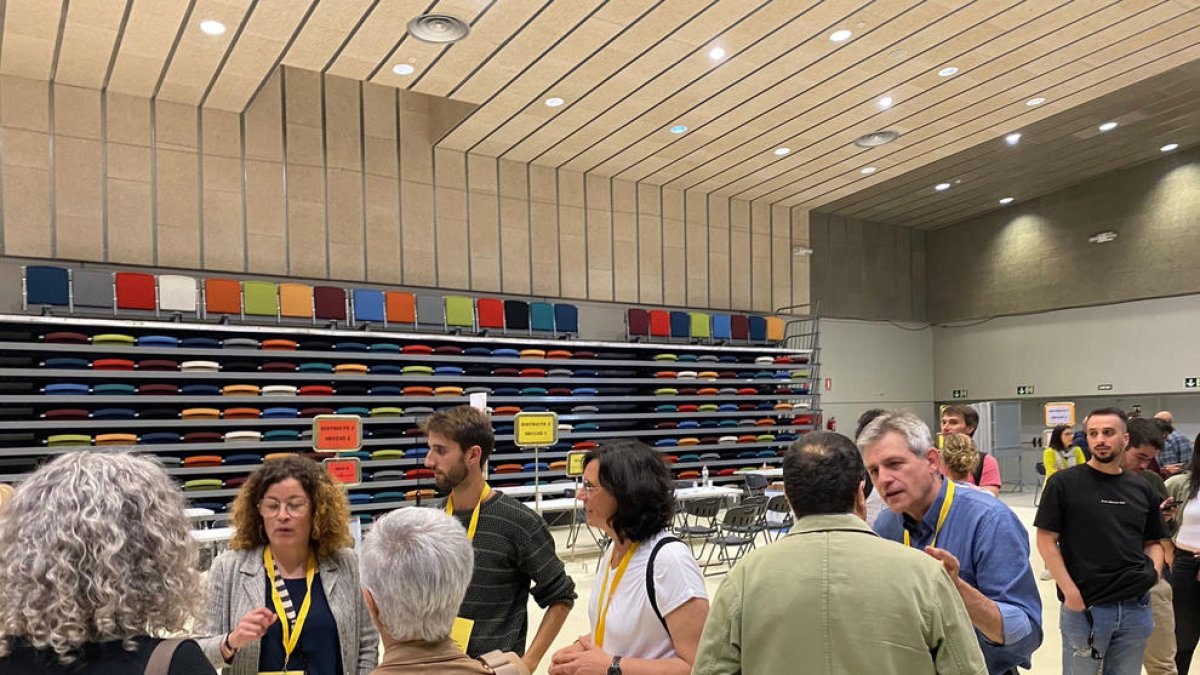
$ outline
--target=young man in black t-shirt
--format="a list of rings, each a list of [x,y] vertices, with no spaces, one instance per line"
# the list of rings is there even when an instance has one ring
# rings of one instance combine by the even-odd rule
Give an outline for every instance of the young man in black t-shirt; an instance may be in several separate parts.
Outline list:
[[[1126,415],[1120,409],[1108,408],[1093,411],[1084,422],[1092,457],[1087,463],[1057,472],[1047,484],[1035,520],[1038,549],[1059,588],[1064,674],[1096,674],[1101,668],[1104,675],[1140,675],[1145,647],[1154,625],[1148,593],[1160,576],[1164,556],[1160,541],[1167,537],[1157,499],[1146,482],[1123,471],[1123,457],[1129,442]]]

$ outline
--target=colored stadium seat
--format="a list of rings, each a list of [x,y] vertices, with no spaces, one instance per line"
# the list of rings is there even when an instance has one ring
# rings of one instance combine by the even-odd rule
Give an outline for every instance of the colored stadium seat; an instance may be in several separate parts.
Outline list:
[[[680,339],[687,340],[690,336],[690,318],[688,313],[680,311],[671,311],[669,314],[669,329],[670,337]]]
[[[650,335],[653,337],[659,337],[666,338],[670,336],[670,317],[668,312],[663,310],[649,310],[650,324]]]
[[[504,300],[504,314],[506,330],[511,332],[514,331],[528,331],[530,323],[530,310],[528,302],[517,300]]]
[[[284,318],[311,319],[313,315],[313,288],[307,284],[293,283],[281,283],[278,287],[279,315]]]
[[[346,296],[343,288],[328,286],[315,286],[313,290],[314,304],[314,315],[316,319],[330,321],[346,321]]]
[[[555,332],[555,318],[553,304],[542,302],[534,302],[530,304],[530,327],[531,331],[539,331],[551,333]]]
[[[195,277],[181,275],[166,274],[158,276],[159,309],[166,311],[195,313],[197,309],[197,286]],[[77,274],[75,284],[79,283]]]
[[[710,317],[707,313],[693,312],[689,314],[690,320],[690,332],[692,338],[707,340],[710,336]]]
[[[779,343],[783,341],[785,337],[785,324],[782,318],[778,317],[766,317],[766,340],[773,343]]]
[[[205,314],[210,315],[241,315],[241,282],[232,279],[208,278],[204,283]]]
[[[129,272],[118,272],[114,274],[115,284],[116,305],[118,309],[154,311],[157,307],[157,290],[154,276],[150,274]]]
[[[445,328],[465,328],[474,331],[474,303],[470,297],[456,295],[449,295],[444,298],[445,306]]]
[[[479,298],[477,301],[477,322],[479,330],[504,330],[505,326],[504,307],[504,302],[498,299],[492,298]]]
[[[749,338],[749,320],[747,316],[743,315],[731,315],[730,320],[731,330],[730,339],[736,341],[747,341]]]
[[[54,266],[27,266],[24,270],[24,277],[25,291],[24,296],[26,305],[43,305],[66,306],[70,305],[70,273],[66,268]]]
[[[626,316],[627,338],[642,337],[648,337],[650,334],[650,315],[648,311],[640,308],[629,308]]]
[[[356,323],[384,323],[386,318],[385,301],[384,293],[380,290],[370,289],[354,289],[352,293],[353,309],[354,313],[353,318]]]
[[[246,315],[258,316],[277,317],[279,308],[277,285],[272,281],[248,280],[243,283],[243,310]]]
[[[748,333],[750,342],[765,342],[767,338],[767,323],[765,318],[760,316],[750,316],[748,319]]]
[[[104,309],[111,313],[114,308],[114,291],[113,276],[111,272],[94,270],[74,270],[71,275],[72,279],[72,302],[75,308],[89,308]],[[195,282],[193,278],[191,309],[186,311],[195,311]],[[162,277],[160,277],[160,302],[166,299],[163,295]]]
[[[554,305],[555,325],[555,330],[556,334],[568,334],[573,335],[578,334],[579,330],[578,306],[566,303],[558,303]]]
[[[385,312],[387,324],[416,325],[416,315],[415,298],[412,293],[397,291],[385,291]]]
[[[416,300],[416,308],[417,326],[421,328],[437,328],[444,331],[445,326],[444,302],[441,296],[427,295],[417,295]]]

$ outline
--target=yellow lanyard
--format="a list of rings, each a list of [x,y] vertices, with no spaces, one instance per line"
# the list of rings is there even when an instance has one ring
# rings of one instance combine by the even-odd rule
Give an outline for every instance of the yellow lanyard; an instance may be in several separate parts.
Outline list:
[[[954,499],[955,491],[955,483],[947,478],[947,486],[946,495],[938,517],[933,537],[929,546],[936,546],[937,538],[949,512]],[[911,546],[909,530],[904,529],[904,542],[905,546]]]
[[[480,497],[473,511],[467,532],[468,539],[473,541],[476,532],[481,506],[488,496],[491,490],[489,485],[485,482]],[[450,515],[454,514],[452,495],[447,497],[446,508],[446,513]]]
[[[636,541],[624,554],[618,566],[610,588],[608,584],[608,577],[611,566],[611,558],[605,568],[605,573],[601,587],[601,594],[597,605],[600,609],[594,633],[594,641],[597,647],[603,647],[606,627],[606,617],[614,594],[627,568],[634,553],[640,544]]]
[[[285,651],[284,672],[286,672],[290,656],[297,644],[311,605],[312,597],[312,585],[316,570],[316,557],[310,549],[306,570],[307,591],[296,618],[294,626],[289,625],[283,603],[275,583],[275,565],[269,546],[264,549],[264,564],[270,583],[272,599],[276,613],[280,620],[283,637],[283,646]]]

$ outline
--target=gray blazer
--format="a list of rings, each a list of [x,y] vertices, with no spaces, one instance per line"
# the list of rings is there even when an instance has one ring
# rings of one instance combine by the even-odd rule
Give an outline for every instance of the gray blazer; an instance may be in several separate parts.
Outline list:
[[[258,641],[245,645],[236,655],[231,665],[225,663],[220,648],[223,639],[246,613],[264,606],[265,578],[262,546],[247,550],[229,550],[217,557],[209,570],[207,603],[202,622],[197,625],[197,641],[213,666],[218,669],[224,668],[227,675],[257,675],[260,650]],[[344,675],[368,675],[377,665],[379,636],[372,622],[361,590],[356,556],[352,549],[342,549],[328,557],[319,559],[318,566],[327,600],[337,625]]]

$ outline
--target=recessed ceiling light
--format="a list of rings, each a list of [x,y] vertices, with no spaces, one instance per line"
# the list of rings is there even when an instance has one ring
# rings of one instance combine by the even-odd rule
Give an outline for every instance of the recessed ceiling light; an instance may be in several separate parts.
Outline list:
[[[226,31],[226,25],[216,20],[205,20],[200,22],[200,29],[206,34],[212,36],[218,36],[224,34]]]
[[[774,150],[774,154],[777,156],[783,156],[788,154],[792,151],[787,147],[779,147]]]
[[[409,64],[396,64],[392,69],[393,72],[398,75],[408,75],[414,73],[414,67]]]
[[[459,18],[450,15],[430,13],[418,16],[409,21],[407,25],[407,32],[415,38],[421,41],[440,44],[457,42],[465,38],[469,34],[470,28],[468,24]]]
[[[714,47],[709,51],[708,55],[711,60],[721,60],[726,56],[726,52],[723,48],[719,47]]]
[[[893,98],[889,96],[885,96],[878,99],[878,106],[882,109],[886,109],[890,108],[893,104]]]
[[[1163,145],[1160,149],[1161,152],[1170,152],[1175,150],[1179,147],[1178,143],[1168,143],[1170,144]]]
[[[950,183],[943,182],[938,184],[934,186],[935,190],[939,191],[943,191],[947,190],[951,187]]]
[[[855,139],[854,144],[859,147],[866,148],[872,148],[884,145],[894,141],[899,138],[900,134],[893,130],[883,130],[866,134]]]
[[[1004,205],[1010,204],[1014,201],[1014,197],[1004,197],[999,200],[999,204]]]
[[[829,39],[834,42],[837,43],[843,42],[847,40],[852,36],[851,30],[841,29],[830,34]]]
[[[868,166],[860,170],[860,173],[867,175],[873,174],[877,170],[876,167]]]
[[[544,102],[546,106],[554,108],[563,105],[564,99],[557,97],[549,97]]]
[[[1014,132],[1005,136],[1005,141],[1008,145],[1013,146],[1017,145],[1020,141],[1022,136],[1019,132]]]
[[[1089,236],[1088,240],[1090,243],[1099,244],[1107,243],[1113,241],[1118,237],[1118,233],[1115,231],[1109,230],[1096,233],[1096,234]]]
[[[1110,131],[1114,129],[1118,126],[1118,122],[1112,121],[1101,124],[1098,128],[1100,132],[1105,132]]]
[[[942,77],[949,77],[954,75],[958,73],[959,69],[953,66],[948,66],[938,71],[938,75]]]
[[[687,125],[678,124],[670,127],[669,131],[674,134],[681,134],[685,133],[688,129]]]
[[[1044,103],[1047,100],[1043,97],[1035,97],[1026,101],[1026,105],[1030,107],[1035,107]]]

